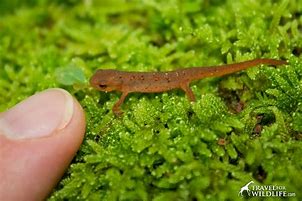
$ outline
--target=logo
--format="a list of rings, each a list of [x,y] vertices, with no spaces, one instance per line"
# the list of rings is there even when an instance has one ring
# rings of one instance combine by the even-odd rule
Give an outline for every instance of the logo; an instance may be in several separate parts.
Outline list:
[[[243,192],[246,191],[247,191],[247,192],[250,197],[250,192],[249,185],[255,182],[251,181],[249,182],[241,188],[239,194],[237,195],[243,196]]]
[[[251,181],[246,184],[247,185],[242,186],[238,194],[238,196],[245,197],[293,197],[297,195],[293,192],[287,192],[286,187],[281,185],[253,185],[255,181]]]

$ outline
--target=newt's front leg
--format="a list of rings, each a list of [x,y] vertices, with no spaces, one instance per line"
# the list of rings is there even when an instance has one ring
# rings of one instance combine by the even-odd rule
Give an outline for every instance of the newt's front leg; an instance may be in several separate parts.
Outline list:
[[[190,102],[195,102],[196,100],[195,96],[192,90],[189,85],[189,83],[186,83],[181,85],[181,89],[184,91],[188,98]]]
[[[120,105],[121,107],[121,105],[124,101],[128,94],[128,92],[122,92],[122,94],[120,98],[114,105],[112,109],[113,113],[117,116],[121,116],[123,113],[121,110]]]

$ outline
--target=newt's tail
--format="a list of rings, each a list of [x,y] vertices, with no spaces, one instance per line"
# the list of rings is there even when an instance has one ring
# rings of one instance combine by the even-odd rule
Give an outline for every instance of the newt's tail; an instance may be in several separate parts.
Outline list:
[[[262,58],[264,59],[257,59],[241,62],[232,64],[217,66],[210,67],[200,68],[199,67],[200,71],[199,73],[198,71],[194,77],[196,77],[198,79],[205,77],[217,77],[233,73],[252,67],[263,64],[276,66],[279,65],[283,65],[288,64],[287,61],[274,59],[268,59]]]
[[[258,65],[264,64],[276,66],[279,65],[283,65],[288,64],[287,61],[274,59],[268,59],[265,58],[261,59],[256,59],[247,61],[234,64],[230,64],[230,66],[233,66],[235,68],[239,68],[239,70],[241,70]]]

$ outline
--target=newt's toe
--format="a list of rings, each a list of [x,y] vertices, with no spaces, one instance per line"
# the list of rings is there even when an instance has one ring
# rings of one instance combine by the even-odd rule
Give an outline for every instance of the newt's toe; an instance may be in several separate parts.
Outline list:
[[[115,116],[120,117],[122,116],[124,112],[122,111],[118,108],[113,108],[113,110],[112,110],[115,115]]]

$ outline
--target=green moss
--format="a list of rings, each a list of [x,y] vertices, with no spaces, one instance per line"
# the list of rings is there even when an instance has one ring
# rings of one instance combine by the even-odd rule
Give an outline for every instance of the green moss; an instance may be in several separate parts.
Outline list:
[[[258,184],[273,185],[284,185],[289,192],[296,192],[295,200],[301,200],[301,175],[302,89],[302,62],[301,58],[302,40],[302,1],[279,1],[175,1],[125,1],[121,0],[83,1],[21,1],[0,1],[0,112],[38,91],[51,87],[61,87],[66,89],[78,99],[86,112],[87,120],[86,136],[81,148],[64,177],[51,195],[49,200],[236,200],[241,187],[251,180]],[[121,94],[115,93],[100,93],[88,86],[87,81],[97,68],[110,68],[133,71],[162,71],[186,67],[230,63],[259,57],[289,59],[289,65],[278,69],[267,67],[255,68],[226,77],[206,79],[193,83],[192,88],[197,98],[196,103],[190,104],[183,92],[177,90],[159,94],[130,94],[123,106],[124,116],[116,119],[110,109]]]

